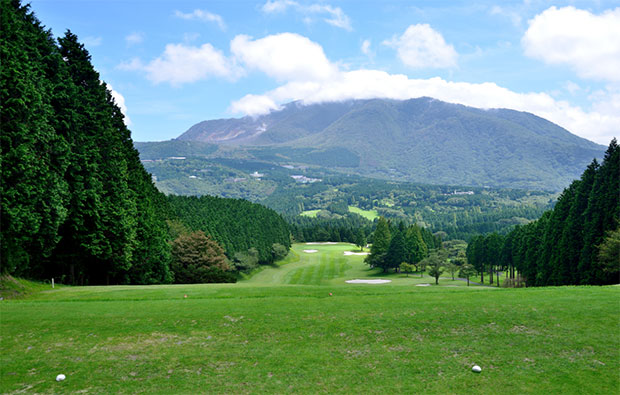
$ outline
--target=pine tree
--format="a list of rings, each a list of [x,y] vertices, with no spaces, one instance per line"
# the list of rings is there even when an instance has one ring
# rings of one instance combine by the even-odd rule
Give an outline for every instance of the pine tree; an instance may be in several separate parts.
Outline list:
[[[391,235],[388,222],[384,217],[380,217],[377,222],[377,226],[373,235],[373,241],[371,247],[370,253],[364,261],[372,267],[385,267],[385,258],[388,251],[391,239]]]

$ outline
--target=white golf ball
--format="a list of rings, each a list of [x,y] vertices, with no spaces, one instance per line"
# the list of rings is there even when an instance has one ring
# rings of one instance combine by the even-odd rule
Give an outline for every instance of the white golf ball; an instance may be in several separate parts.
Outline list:
[[[477,365],[475,365],[472,367],[472,371],[476,373],[480,373],[481,372],[481,368]]]
[[[59,382],[65,380],[66,376],[63,374],[59,374],[58,376],[57,374],[56,381],[58,381]]]

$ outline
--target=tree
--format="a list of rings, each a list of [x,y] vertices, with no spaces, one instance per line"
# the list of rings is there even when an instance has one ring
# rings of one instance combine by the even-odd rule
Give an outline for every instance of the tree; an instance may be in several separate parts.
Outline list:
[[[401,272],[407,273],[406,274],[407,278],[408,276],[408,274],[413,272],[413,271],[415,268],[415,266],[411,264],[404,262],[402,262],[399,267]]]
[[[391,235],[388,222],[384,217],[379,217],[376,228],[373,234],[373,241],[371,245],[370,254],[365,258],[365,262],[372,267],[382,267],[386,271],[385,262],[386,257],[391,241]]]
[[[407,255],[406,260],[412,264],[417,265],[420,261],[426,257],[428,253],[428,249],[426,244],[423,239],[420,229],[417,225],[414,224],[407,229],[405,235],[405,244]]]
[[[470,263],[466,263],[461,266],[461,267],[458,275],[461,277],[465,277],[467,280],[467,284],[469,287],[469,277],[475,275],[476,271],[473,265],[469,264]]]
[[[251,248],[244,252],[236,252],[234,255],[233,264],[236,271],[242,272],[246,272],[250,271],[258,266],[259,259],[258,256],[258,252],[255,248]]]
[[[188,234],[182,234],[172,242],[172,267],[174,274],[174,281],[177,283],[200,283],[223,282],[234,282],[236,278],[230,273],[230,266],[221,246],[201,231],[196,231]]]
[[[428,274],[433,277],[434,277],[436,281],[436,285],[438,285],[438,280],[440,276],[444,271],[444,260],[440,253],[433,253],[425,259],[429,268]]]
[[[360,251],[363,251],[364,247],[365,247],[367,242],[366,237],[362,229],[358,228],[355,234],[355,245],[360,248]]]
[[[452,261],[449,261],[445,263],[444,268],[451,274],[452,278],[452,280],[455,280],[455,274],[460,268],[459,266]]]
[[[397,230],[391,240],[385,259],[384,266],[383,265],[384,271],[391,268],[398,269],[399,265],[407,258],[407,256],[404,237],[401,232]]]
[[[274,262],[282,259],[288,255],[288,249],[284,246],[281,244],[277,243],[273,243],[272,246],[272,252],[273,260]]]
[[[598,258],[601,269],[608,278],[612,279],[610,282],[618,284],[620,281],[619,277],[620,269],[620,227],[614,231],[608,232],[599,247],[598,252]]]

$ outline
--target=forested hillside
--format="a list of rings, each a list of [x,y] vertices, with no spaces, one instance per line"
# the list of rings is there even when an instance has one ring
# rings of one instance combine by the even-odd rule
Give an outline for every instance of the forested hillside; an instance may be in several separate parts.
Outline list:
[[[235,151],[238,157],[252,155],[256,158],[268,152],[280,164],[287,156],[292,164],[317,165],[359,175],[421,183],[527,189],[534,190],[560,191],[582,172],[593,157],[601,158],[605,147],[574,135],[561,127],[533,114],[506,109],[482,109],[449,103],[427,97],[405,100],[374,99],[312,104],[295,102],[284,105],[281,110],[255,117],[211,120],[198,123],[177,138],[183,141],[197,141],[216,144]]]
[[[274,250],[274,243],[283,246],[287,251],[290,247],[290,234],[288,225],[277,213],[266,207],[244,200],[228,199],[209,196],[196,197],[174,196],[169,196],[168,200],[174,217],[178,219],[193,231],[200,230],[211,236],[223,246],[229,257],[233,257],[237,252],[245,253],[251,249],[256,249],[259,263],[272,263],[278,254]]]
[[[206,152],[189,151],[186,141],[176,141],[165,144],[173,151],[159,150],[159,143],[139,144],[144,166],[157,178],[156,185],[163,193],[183,195],[211,195],[245,199],[268,206],[284,216],[291,225],[296,240],[314,241],[315,231],[308,231],[320,223],[322,228],[370,226],[369,221],[362,221],[349,215],[348,210],[375,210],[377,214],[393,220],[418,224],[435,232],[444,230],[450,238],[467,240],[476,234],[490,232],[507,233],[514,225],[523,224],[540,217],[544,211],[550,209],[558,194],[546,192],[496,188],[440,186],[370,178],[336,172],[325,167],[291,165],[286,162],[280,165],[273,162],[267,151],[261,151],[261,159],[231,158],[218,158],[209,154],[210,146],[205,146]],[[320,221],[310,221],[298,214],[317,213]],[[188,155],[173,155],[178,152]],[[305,235],[298,231],[304,229]]]
[[[584,172],[579,180],[575,180],[562,194],[553,210],[546,212],[540,219],[523,226],[518,226],[505,237],[496,234],[476,237],[471,241],[467,252],[468,260],[481,272],[493,273],[497,268],[510,270],[511,278],[516,282],[524,282],[527,286],[605,284],[615,284],[620,282],[620,148],[614,138],[607,150],[601,165],[595,159]]]
[[[55,277],[57,281],[76,284],[105,284],[234,281],[233,269],[242,270],[242,266],[228,264],[240,250],[251,258],[257,250],[256,263],[273,261],[274,245],[278,256],[286,255],[290,242],[288,228],[279,215],[267,208],[247,202],[228,199],[199,199],[173,198],[169,199],[155,188],[151,176],[142,165],[121,112],[106,85],[92,65],[89,53],[70,31],[56,41],[29,10],[18,1],[2,0],[0,51],[2,62],[0,78],[0,108],[2,132],[0,136],[1,180],[0,186],[1,206],[1,272],[39,279]],[[207,249],[213,256],[203,259]],[[209,236],[223,244],[224,250]]]

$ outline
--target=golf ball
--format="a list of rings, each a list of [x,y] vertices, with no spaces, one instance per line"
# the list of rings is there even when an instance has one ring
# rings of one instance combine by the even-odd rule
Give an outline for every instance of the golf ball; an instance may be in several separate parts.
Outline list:
[[[477,365],[475,365],[472,367],[472,371],[476,373],[480,373],[481,372],[481,368]]]
[[[65,380],[66,376],[63,374],[59,374],[58,376],[57,374],[56,381],[58,381],[59,382]]]

